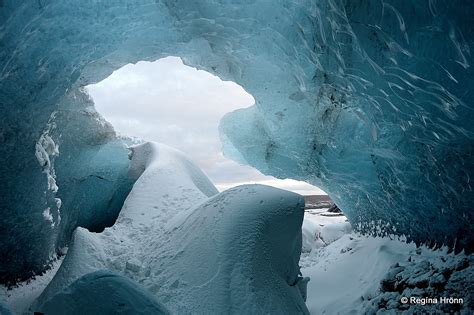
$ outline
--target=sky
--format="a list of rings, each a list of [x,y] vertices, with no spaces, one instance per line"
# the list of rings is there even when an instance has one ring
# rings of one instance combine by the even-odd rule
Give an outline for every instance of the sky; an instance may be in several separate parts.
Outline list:
[[[303,182],[288,179],[282,180],[262,174],[254,168],[234,162],[223,155],[218,132],[218,125],[221,118],[228,112],[253,105],[255,100],[242,87],[231,81],[223,81],[210,73],[184,65],[179,57],[167,57],[153,62],[140,61],[136,64],[129,64],[119,69],[107,78],[96,84],[87,86],[86,89],[94,101],[97,111],[114,126],[117,133],[166,144],[182,151],[206,173],[220,191],[242,184],[256,183],[269,185],[293,191],[304,195],[325,194],[322,190]]]

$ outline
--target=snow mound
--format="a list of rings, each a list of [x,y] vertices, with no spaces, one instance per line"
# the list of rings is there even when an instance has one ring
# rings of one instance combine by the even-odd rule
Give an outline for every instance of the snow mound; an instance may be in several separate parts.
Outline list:
[[[179,152],[164,145],[148,143],[135,148],[132,155],[132,171],[144,169],[126,200],[115,225],[101,233],[92,233],[80,228],[76,230],[72,244],[64,261],[54,278],[32,307],[32,311],[37,310],[85,274],[104,269],[129,277],[153,295],[173,313],[182,314],[264,313],[283,314],[308,313],[304,300],[307,280],[299,276],[299,260],[301,249],[301,228],[304,212],[304,200],[300,195],[266,186],[256,185],[240,186],[210,197],[216,190],[203,173]]]
[[[36,311],[40,305],[48,299],[53,297],[57,293],[64,289],[85,274],[98,270],[105,269],[105,256],[104,247],[98,234],[90,232],[83,228],[77,228],[73,235],[73,238],[65,258],[59,269],[56,273],[54,277],[38,298],[33,304],[33,310]]]
[[[344,235],[351,232],[352,228],[346,217],[344,215],[330,216],[325,216],[326,208],[320,209],[312,209],[306,210],[302,227],[303,240],[302,251],[308,253],[312,251],[325,246],[335,241]]]
[[[349,222],[344,222],[342,223],[337,223],[331,224],[324,226],[321,230],[320,237],[322,241],[326,244],[329,244],[333,242],[342,237],[342,236],[351,232],[351,226]]]
[[[217,189],[202,171],[192,162],[187,159],[182,152],[168,146],[151,142],[147,142],[131,148],[131,166],[129,172],[132,176],[140,176],[134,185],[126,200],[117,220],[120,223],[125,224],[129,223],[150,225],[150,221],[157,223],[150,226],[162,225],[179,213],[179,214],[218,193]]]
[[[76,315],[88,314],[92,315],[107,314],[169,314],[165,307],[156,301],[152,295],[127,278],[107,271],[98,271],[83,276],[66,288],[47,301],[40,308],[43,313],[52,315],[56,314],[61,315],[66,314],[71,315],[78,314]]]
[[[301,227],[304,203],[301,196],[270,187],[257,185],[236,187],[221,193],[194,210],[182,225],[177,227],[163,247],[160,261],[164,270],[159,278],[165,283],[160,289],[170,301],[169,308],[178,313],[221,314],[234,312],[260,314],[291,314],[307,312],[303,298],[305,287],[300,291],[298,283],[303,280],[299,275],[299,259],[301,248]]]

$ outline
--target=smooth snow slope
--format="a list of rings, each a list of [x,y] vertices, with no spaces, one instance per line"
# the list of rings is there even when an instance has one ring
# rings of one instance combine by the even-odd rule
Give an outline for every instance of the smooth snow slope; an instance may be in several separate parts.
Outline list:
[[[266,313],[279,314],[308,314],[304,301],[305,282],[299,275],[299,258],[301,250],[301,227],[304,211],[304,199],[299,195],[270,187],[257,185],[239,186],[219,194],[203,173],[181,153],[161,144],[146,143],[133,148],[131,172],[143,172],[127,198],[116,224],[102,233],[91,233],[81,228],[77,229],[68,253],[55,277],[32,307],[31,311],[45,310],[52,305],[49,301],[57,294],[74,288],[73,282],[86,274],[99,270],[106,269],[128,277],[137,282],[173,313],[182,314]]]

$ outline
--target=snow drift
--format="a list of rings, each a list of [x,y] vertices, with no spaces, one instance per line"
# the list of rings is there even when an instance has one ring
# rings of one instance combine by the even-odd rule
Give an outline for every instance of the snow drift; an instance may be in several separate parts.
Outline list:
[[[85,274],[106,269],[134,280],[174,314],[223,314],[230,313],[275,314],[308,314],[304,301],[306,282],[299,274],[299,261],[302,240],[301,229],[304,212],[304,199],[296,194],[267,186],[253,185],[240,186],[218,194],[216,189],[203,173],[181,153],[164,145],[147,143],[133,148],[131,172],[143,171],[126,200],[115,225],[101,233],[92,233],[82,228],[76,229],[69,251],[56,275],[30,310],[48,313],[64,298],[71,299],[91,286],[94,291],[97,285],[87,283],[96,281],[97,274],[91,278]],[[137,295],[138,300],[125,299],[132,305],[137,305],[142,297]],[[99,304],[95,310],[103,311],[114,301],[107,301],[103,310]],[[98,289],[102,290],[105,284],[100,281]],[[66,310],[66,304],[62,303],[60,310]]]
[[[474,307],[474,257],[463,253],[455,254],[446,247],[434,250],[425,246],[417,246],[412,242],[406,242],[405,238],[392,235],[381,237],[374,237],[351,232],[344,216],[326,216],[327,212],[315,209],[306,212],[303,225],[303,242],[304,246],[300,261],[301,269],[304,276],[309,276],[311,280],[308,285],[308,294],[306,304],[311,314],[429,314],[445,314],[450,313],[471,314]],[[327,242],[328,237],[322,237],[325,228],[333,237],[331,242]],[[415,299],[402,304],[401,297],[410,297]],[[452,297],[451,302],[445,302],[441,299]],[[425,300],[417,303],[416,299]]]

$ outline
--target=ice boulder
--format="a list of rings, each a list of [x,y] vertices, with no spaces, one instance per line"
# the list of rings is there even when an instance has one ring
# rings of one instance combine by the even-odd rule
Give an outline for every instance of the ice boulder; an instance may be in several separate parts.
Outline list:
[[[92,233],[80,228],[76,230],[71,246],[63,263],[54,278],[30,310],[43,305],[84,275],[99,270],[106,269],[131,278],[152,294],[174,314],[222,314],[226,313],[281,314],[306,314],[307,310],[304,301],[307,280],[300,277],[298,264],[301,251],[301,228],[304,212],[304,199],[296,194],[267,186],[255,185],[241,186],[219,193],[200,170],[181,153],[164,145],[147,143],[133,148],[132,169],[144,170],[126,200],[115,225],[99,233]]]
[[[156,301],[154,297],[128,278],[106,271],[97,271],[92,273],[84,275],[69,286],[44,303],[38,310],[45,314],[56,314],[60,315],[65,314],[77,315],[84,314],[98,315],[103,314],[170,314],[163,305]]]

